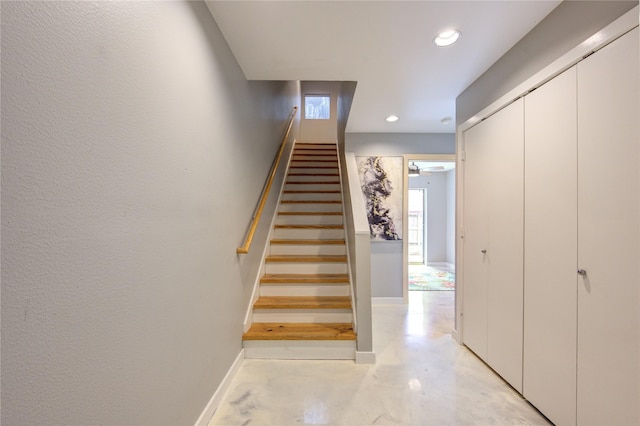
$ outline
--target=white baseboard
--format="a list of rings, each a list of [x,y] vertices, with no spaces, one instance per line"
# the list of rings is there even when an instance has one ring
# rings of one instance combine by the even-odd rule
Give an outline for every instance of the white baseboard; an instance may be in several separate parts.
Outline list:
[[[244,348],[242,349],[211,398],[195,424],[195,426],[207,426],[217,409],[231,382],[237,373],[245,358]]]
[[[403,297],[372,297],[372,304],[375,305],[396,304],[405,304]]]
[[[451,334],[452,338],[459,344],[462,345],[461,337],[457,330],[456,329],[452,329]]]
[[[307,341],[278,341],[270,340],[266,341],[254,340],[244,341],[246,359],[277,359],[300,360],[355,360],[356,344],[355,340],[333,341],[326,340],[316,341]]]
[[[371,351],[372,352],[366,352],[356,351],[355,356],[355,360],[356,364],[375,364],[376,359],[375,355],[375,352]]]

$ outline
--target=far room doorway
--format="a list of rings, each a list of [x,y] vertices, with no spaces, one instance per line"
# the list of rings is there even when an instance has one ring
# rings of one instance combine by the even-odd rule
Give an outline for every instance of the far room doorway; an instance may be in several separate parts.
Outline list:
[[[405,194],[404,223],[406,239],[403,244],[403,294],[405,302],[409,302],[410,292],[448,292],[453,300],[455,295],[455,155],[435,155],[417,154],[415,155],[405,155]]]

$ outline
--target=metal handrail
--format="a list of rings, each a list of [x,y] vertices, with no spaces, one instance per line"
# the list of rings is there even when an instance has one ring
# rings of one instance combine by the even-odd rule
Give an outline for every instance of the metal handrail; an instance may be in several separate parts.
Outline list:
[[[252,219],[249,230],[243,245],[237,248],[236,252],[239,254],[246,254],[248,253],[265,204],[271,188],[272,183],[274,178],[292,126],[298,107],[294,106],[291,114],[286,132],[281,143],[280,147],[272,167],[269,177],[265,186],[257,209]]]

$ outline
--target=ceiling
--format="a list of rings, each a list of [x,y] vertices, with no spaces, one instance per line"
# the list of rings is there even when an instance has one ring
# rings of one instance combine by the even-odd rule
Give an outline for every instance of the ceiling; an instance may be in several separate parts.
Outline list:
[[[433,133],[453,133],[455,129],[455,98],[559,4],[559,0],[509,1],[298,1],[229,1],[207,0],[207,4],[247,78],[254,80],[357,81],[357,87],[347,126],[346,132]],[[445,48],[435,47],[433,40],[437,33],[452,28],[460,30],[462,35],[456,44]],[[394,123],[388,123],[383,119],[393,113],[401,118]],[[452,122],[445,124],[440,121],[449,116]]]

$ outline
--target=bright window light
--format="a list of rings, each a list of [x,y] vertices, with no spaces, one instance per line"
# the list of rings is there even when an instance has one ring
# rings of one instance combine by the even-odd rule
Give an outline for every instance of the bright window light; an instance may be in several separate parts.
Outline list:
[[[305,119],[330,119],[330,95],[305,95]]]

